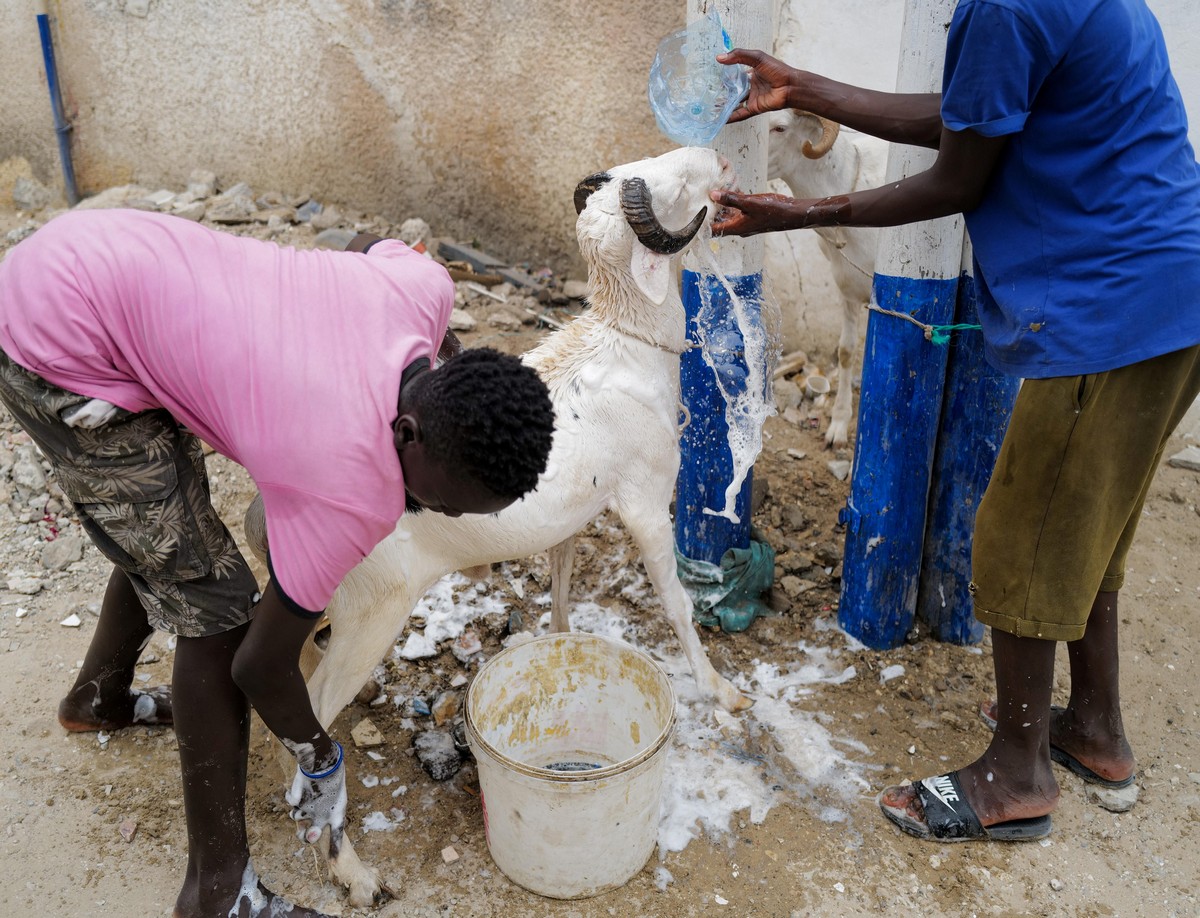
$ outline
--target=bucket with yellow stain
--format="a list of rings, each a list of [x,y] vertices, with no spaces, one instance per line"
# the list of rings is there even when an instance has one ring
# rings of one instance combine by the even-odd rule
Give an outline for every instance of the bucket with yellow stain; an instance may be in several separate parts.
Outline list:
[[[489,851],[500,870],[513,881],[537,894],[562,899],[585,898],[623,885],[644,866],[655,846],[668,744],[675,724],[675,699],[667,676],[648,655],[628,645],[590,634],[568,633],[542,636],[500,652],[482,667],[467,692],[465,723],[468,742],[477,761]]]

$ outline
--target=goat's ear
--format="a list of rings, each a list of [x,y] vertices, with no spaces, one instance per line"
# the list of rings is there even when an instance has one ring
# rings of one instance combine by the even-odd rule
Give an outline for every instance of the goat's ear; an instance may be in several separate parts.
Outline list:
[[[671,259],[669,255],[654,253],[636,240],[633,245],[631,272],[636,283],[643,294],[656,305],[660,305],[665,301],[670,285]]]

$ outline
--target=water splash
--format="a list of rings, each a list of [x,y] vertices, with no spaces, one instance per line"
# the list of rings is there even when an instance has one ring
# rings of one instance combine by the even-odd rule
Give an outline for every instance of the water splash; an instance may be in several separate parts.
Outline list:
[[[719,298],[714,303],[713,286],[703,282],[699,285],[701,304],[696,324],[703,338],[701,345],[703,359],[712,371],[726,404],[725,416],[734,476],[726,488],[724,509],[702,508],[705,514],[724,517],[736,525],[741,521],[734,509],[737,497],[762,448],[762,427],[767,417],[776,413],[773,397],[772,377],[781,349],[781,322],[778,304],[766,296],[760,284],[754,297],[741,296],[723,272],[716,257],[717,243],[705,237],[692,250],[705,273],[716,280],[729,299],[740,335],[741,355],[729,354],[729,341],[712,341],[703,331],[719,324],[717,311],[725,306]],[[743,358],[732,368],[729,357]]]

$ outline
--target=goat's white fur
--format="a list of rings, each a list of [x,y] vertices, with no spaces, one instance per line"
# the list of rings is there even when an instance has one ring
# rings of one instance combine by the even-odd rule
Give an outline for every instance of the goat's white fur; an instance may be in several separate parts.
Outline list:
[[[795,198],[820,198],[876,187],[884,181],[888,143],[869,135],[842,131],[827,153],[815,159],[803,155],[804,143],[816,143],[823,130],[818,118],[808,113],[789,109],[769,114],[768,179],[783,179]],[[831,273],[843,299],[843,320],[838,346],[838,388],[825,441],[830,445],[845,445],[853,410],[852,383],[853,359],[857,349],[860,311],[870,301],[878,232],[876,228],[833,227],[810,230],[818,234],[820,246],[830,263]]]
[[[685,342],[685,318],[678,285],[678,255],[652,253],[638,241],[622,213],[619,195],[622,178],[641,177],[652,191],[654,213],[669,231],[684,227],[703,206],[714,216],[708,191],[733,184],[732,167],[710,149],[684,148],[653,159],[612,168],[610,181],[592,193],[576,224],[580,248],[589,267],[589,311],[523,357],[545,379],[555,405],[556,429],[548,469],[536,490],[498,515],[451,518],[432,512],[403,516],[396,529],[342,582],[327,611],[333,629],[328,646],[313,672],[314,652],[302,660],[316,717],[326,728],[357,692],[402,631],[416,602],[436,580],[448,573],[549,550],[552,574],[552,630],[568,631],[567,602],[575,534],[605,509],[615,509],[639,548],[650,579],[704,694],[731,712],[751,704],[708,660],[692,620],[692,602],[678,579],[669,506],[678,470],[679,356]],[[331,874],[348,888],[354,905],[369,904],[381,887],[376,873],[356,858],[348,833],[337,859],[330,861]],[[247,514],[247,535],[252,544],[262,539],[261,504]]]

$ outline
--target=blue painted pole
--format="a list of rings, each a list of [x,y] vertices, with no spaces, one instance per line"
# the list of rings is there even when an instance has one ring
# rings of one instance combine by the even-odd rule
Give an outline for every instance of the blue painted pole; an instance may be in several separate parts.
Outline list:
[[[719,565],[727,549],[750,547],[750,499],[753,471],[748,474],[732,505],[738,523],[703,511],[724,509],[726,490],[734,478],[729,442],[725,399],[716,384],[718,373],[729,395],[744,391],[749,372],[729,293],[717,277],[689,253],[685,258],[681,288],[690,342],[707,341],[716,372],[708,366],[698,349],[690,349],[681,356],[681,399],[690,421],[681,434],[681,464],[676,489],[675,525],[677,548],[685,557]],[[735,47],[771,48],[774,34],[774,0],[687,0],[688,23],[704,18],[715,9]],[[732,163],[742,188],[766,190],[766,118],[725,126],[711,146]],[[729,281],[735,294],[746,303],[761,304],[763,252],[762,239],[722,239],[715,253],[716,267]]]
[[[876,650],[903,644],[912,627],[916,606],[931,468],[939,419],[947,350],[927,342],[921,329],[901,319],[872,312],[868,324],[850,496],[838,519],[847,526],[838,621],[847,632]],[[926,324],[951,324],[957,278],[914,278],[876,274],[875,299]]]
[[[872,312],[869,318],[850,497],[839,518],[847,526],[839,623],[850,634],[877,650],[904,643],[915,619],[927,506],[947,356],[945,348],[926,340],[923,330],[903,318]],[[964,233],[960,216],[884,230],[881,234],[873,296],[879,307],[907,315],[925,325],[952,325]],[[945,36],[956,0],[907,0],[897,85],[898,92],[928,92],[940,89]],[[891,147],[886,180],[890,183],[929,168],[937,153],[904,146]]]
[[[687,270],[683,272],[681,293],[687,320],[688,341],[707,340],[711,368],[698,347],[690,349],[680,357],[681,398],[689,417],[680,439],[681,463],[676,488],[675,534],[677,547],[685,557],[719,565],[727,548],[747,548],[750,543],[750,501],[752,474],[747,476],[732,508],[740,520],[736,524],[725,517],[703,512],[707,509],[719,511],[724,508],[726,489],[733,477],[733,460],[728,441],[725,392],[734,395],[745,392],[748,374],[743,341],[728,292],[716,277]],[[757,274],[728,279],[736,295],[747,303],[761,303],[762,275]]]
[[[985,627],[974,618],[969,587],[971,552],[975,512],[992,472],[1019,387],[1019,380],[992,369],[984,359],[982,334],[977,329],[956,332],[950,342],[945,390],[935,458],[916,614],[938,640],[965,645],[981,640]],[[960,280],[955,323],[972,324],[978,323],[976,287],[973,275],[965,270]]]
[[[45,13],[36,15],[38,25],[49,93],[52,107],[54,126],[56,132],[67,201],[70,206],[77,204],[80,199],[76,183],[70,146],[70,133],[72,129],[64,114],[49,18]]]

